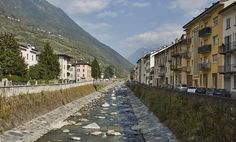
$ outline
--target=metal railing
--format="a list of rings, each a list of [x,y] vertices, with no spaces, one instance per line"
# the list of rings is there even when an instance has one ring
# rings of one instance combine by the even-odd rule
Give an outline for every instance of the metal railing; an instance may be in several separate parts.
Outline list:
[[[211,27],[206,27],[202,29],[199,31],[199,37],[210,35],[212,31]]]
[[[236,51],[236,41],[232,42],[226,44],[222,44],[221,48],[220,46],[220,51],[219,52],[220,54],[224,54],[229,53],[233,51]]]
[[[211,44],[207,44],[205,45],[204,45],[198,48],[198,53],[202,54],[211,52]]]
[[[211,64],[209,63],[202,63],[198,64],[198,66],[199,70],[205,71],[206,70],[210,70],[211,68]]]
[[[229,65],[219,66],[219,73],[224,73],[222,74],[227,73],[236,73],[236,64],[233,64]]]

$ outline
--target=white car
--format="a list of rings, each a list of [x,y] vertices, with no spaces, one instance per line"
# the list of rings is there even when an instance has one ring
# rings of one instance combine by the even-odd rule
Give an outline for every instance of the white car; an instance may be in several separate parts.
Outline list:
[[[196,93],[197,88],[195,87],[188,87],[187,92],[190,93]]]
[[[176,89],[181,92],[186,92],[187,90],[187,85],[183,84],[181,84],[177,86]]]

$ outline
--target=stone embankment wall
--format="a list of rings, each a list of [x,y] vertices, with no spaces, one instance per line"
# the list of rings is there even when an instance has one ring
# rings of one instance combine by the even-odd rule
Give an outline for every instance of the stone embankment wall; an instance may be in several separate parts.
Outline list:
[[[8,87],[4,87],[0,88],[0,95],[5,96],[3,97],[7,97],[16,96],[22,94],[32,94],[41,93],[43,91],[47,92],[48,91],[55,91],[67,89],[77,87],[86,85],[93,84],[93,81],[89,81],[91,82],[83,82],[70,84],[66,84],[50,85],[34,86],[22,86]]]

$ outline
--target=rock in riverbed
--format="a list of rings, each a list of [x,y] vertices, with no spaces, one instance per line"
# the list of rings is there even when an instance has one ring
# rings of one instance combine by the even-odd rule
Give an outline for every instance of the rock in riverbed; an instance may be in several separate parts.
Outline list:
[[[65,129],[64,128],[63,133],[69,133],[71,131],[67,129]]]
[[[111,106],[106,102],[101,106],[104,107],[106,107],[104,108]]]
[[[96,136],[103,134],[102,133],[101,131],[96,131],[90,134]]]
[[[81,128],[88,129],[100,129],[100,126],[96,123],[91,123],[91,124],[84,126]]]
[[[116,130],[108,130],[107,133],[107,135],[114,136],[120,136],[122,134],[119,132],[114,131]]]
[[[82,139],[79,137],[71,137],[72,140],[75,140],[80,141]]]

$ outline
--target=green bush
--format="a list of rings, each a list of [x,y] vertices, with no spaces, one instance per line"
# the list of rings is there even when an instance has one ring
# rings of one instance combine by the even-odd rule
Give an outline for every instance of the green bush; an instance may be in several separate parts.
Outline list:
[[[170,90],[165,90],[152,87],[144,86],[139,84],[134,86],[129,86],[136,96],[142,100],[142,102],[148,106],[152,112],[154,112],[159,119],[173,131],[180,141],[190,141],[197,142],[201,141],[212,142],[227,142],[236,141],[236,120],[235,122],[236,114],[236,101],[226,98],[222,98],[206,96],[178,93]]]

